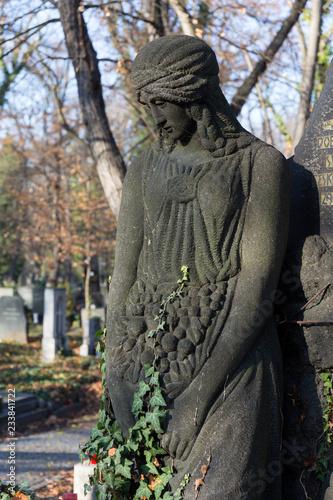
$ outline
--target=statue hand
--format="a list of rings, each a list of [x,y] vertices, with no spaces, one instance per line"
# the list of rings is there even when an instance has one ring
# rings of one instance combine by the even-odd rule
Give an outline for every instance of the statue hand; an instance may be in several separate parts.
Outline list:
[[[192,449],[196,439],[201,429],[203,422],[199,420],[199,413],[197,407],[200,402],[198,402],[196,397],[191,391],[185,390],[179,397],[174,400],[172,409],[170,409],[166,420],[165,427],[166,431],[162,438],[162,444],[164,448],[166,448],[172,457],[183,461],[187,459]]]
[[[176,458],[183,461],[187,459],[191,451],[197,436],[200,430],[198,426],[197,426],[190,429],[182,428],[179,427],[170,432],[167,432],[162,438],[162,444],[164,448],[168,451],[171,457]]]
[[[118,380],[117,389],[113,391],[111,399],[112,403],[113,410],[118,424],[122,431],[125,436],[128,436],[128,431],[130,427],[134,426],[135,422],[135,418],[131,410],[133,404],[134,394],[136,391],[136,387],[128,383]]]

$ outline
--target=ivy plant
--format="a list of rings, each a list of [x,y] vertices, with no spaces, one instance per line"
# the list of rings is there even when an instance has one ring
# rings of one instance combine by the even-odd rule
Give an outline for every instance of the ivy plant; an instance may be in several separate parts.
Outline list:
[[[134,396],[132,411],[136,420],[134,427],[130,428],[128,437],[124,437],[116,421],[106,411],[104,399],[107,390],[105,382],[105,345],[106,327],[95,334],[98,339],[97,349],[101,352],[100,366],[102,377],[103,392],[97,425],[93,429],[89,440],[79,451],[80,458],[82,463],[86,455],[96,461],[94,472],[85,486],[85,493],[94,486],[98,487],[97,496],[99,500],[150,500],[179,500],[185,487],[189,480],[189,475],[185,476],[179,488],[175,493],[171,493],[170,481],[174,474],[173,465],[165,466],[164,459],[168,452],[161,447],[160,436],[164,433],[163,424],[167,415],[166,404],[160,385],[159,379],[160,375],[156,367],[158,356],[155,349],[155,357],[152,365],[145,364],[145,380],[139,382],[139,390]],[[161,302],[158,314],[155,318],[156,328],[148,332],[148,337],[154,338],[154,345],[156,345],[156,336],[159,331],[164,330],[166,319],[166,305],[182,295],[183,288],[188,280],[188,266],[181,267],[182,277],[178,282],[178,287],[166,299]]]

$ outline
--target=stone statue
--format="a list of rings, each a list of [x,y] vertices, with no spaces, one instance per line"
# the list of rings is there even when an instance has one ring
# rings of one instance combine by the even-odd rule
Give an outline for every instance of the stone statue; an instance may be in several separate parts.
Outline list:
[[[162,299],[176,289],[182,265],[189,266],[189,279],[182,296],[169,306],[166,319],[168,332],[157,336],[158,368],[168,403],[169,414],[163,444],[173,458],[177,473],[171,486],[176,489],[186,473],[190,473],[190,481],[185,490],[185,499],[194,499],[194,481],[201,476],[200,468],[210,456],[210,465],[198,495],[199,500],[280,499],[280,471],[276,472],[279,462],[281,422],[281,362],[273,306],[287,239],[289,186],[288,166],[280,153],[245,131],[235,117],[219,87],[219,70],[215,54],[205,42],[194,37],[173,35],[154,40],[141,50],[133,63],[132,80],[139,102],[150,107],[160,139],[133,161],[125,180],[118,227],[115,268],[110,291],[107,342],[107,381],[112,404],[118,422],[124,432],[135,423],[131,411],[133,396],[144,373],[144,365],[153,361],[154,353],[151,339],[147,337]]]

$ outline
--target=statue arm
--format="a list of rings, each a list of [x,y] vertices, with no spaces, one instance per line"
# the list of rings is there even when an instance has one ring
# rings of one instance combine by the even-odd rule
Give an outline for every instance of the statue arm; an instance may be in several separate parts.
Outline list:
[[[272,302],[272,295],[277,285],[283,261],[287,241],[289,206],[289,173],[288,166],[283,156],[272,148],[264,147],[258,152],[253,169],[250,198],[248,204],[241,246],[241,269],[239,274],[232,306],[229,316],[214,348],[198,376],[182,394],[174,400],[174,405],[167,427],[167,433],[164,438],[164,444],[174,457],[186,459],[211,407],[223,390],[225,385],[241,364],[259,337],[271,314],[267,317],[262,306],[267,300]],[[200,399],[197,403],[197,396],[200,390]]]
[[[110,316],[121,316],[125,311],[125,304],[130,289],[136,280],[138,261],[143,242],[143,228],[144,212],[142,190],[142,155],[140,155],[130,166],[126,175],[123,188],[121,206],[117,229],[115,260],[115,265],[110,287],[109,298],[109,311]]]
[[[143,159],[141,154],[134,160],[129,168],[125,178],[122,195],[122,199],[117,231],[115,262],[115,266],[110,286],[108,308],[106,346],[106,378],[110,396],[118,423],[125,433],[128,428],[134,424],[134,417],[131,411],[135,389],[133,384],[123,381],[115,369],[112,358],[112,352],[115,346],[116,338],[115,324],[118,317],[126,316],[126,302],[129,292],[137,277],[138,262],[143,243],[144,223],[144,211],[142,189],[142,175]]]

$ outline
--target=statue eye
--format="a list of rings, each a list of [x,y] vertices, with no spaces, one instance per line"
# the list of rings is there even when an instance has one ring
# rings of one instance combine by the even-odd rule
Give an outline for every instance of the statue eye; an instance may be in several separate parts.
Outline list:
[[[153,104],[159,107],[163,107],[166,103],[166,101],[160,100],[155,100],[154,99]]]

